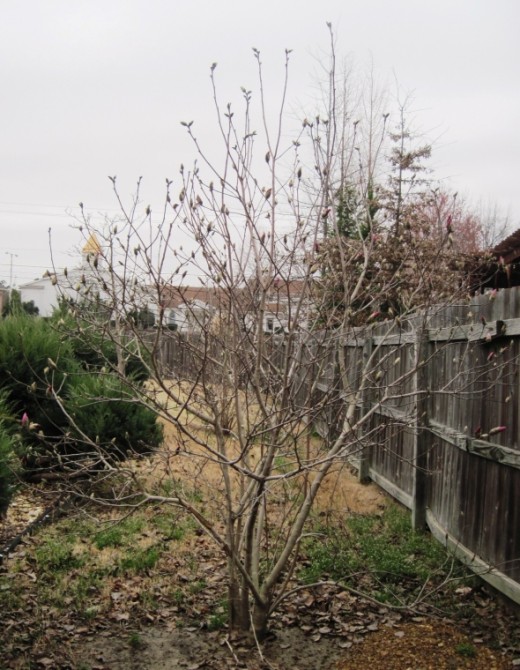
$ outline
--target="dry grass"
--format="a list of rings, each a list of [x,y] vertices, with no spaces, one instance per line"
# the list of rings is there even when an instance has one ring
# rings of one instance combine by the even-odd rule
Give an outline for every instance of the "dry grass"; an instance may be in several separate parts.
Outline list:
[[[218,512],[222,507],[222,494],[224,487],[224,469],[229,473],[236,497],[243,489],[245,476],[241,476],[237,470],[219,461],[217,439],[211,427],[203,425],[200,420],[181,407],[188,402],[197,409],[207,411],[204,401],[203,389],[190,387],[184,383],[173,384],[170,397],[163,390],[151,389],[154,402],[159,403],[167,409],[169,415],[175,418],[175,422],[163,420],[165,440],[162,448],[140,466],[140,476],[146,489],[158,491],[173,482],[177,491],[189,495],[196,491],[203,496],[208,505],[212,504]],[[385,506],[387,498],[374,484],[360,485],[345,462],[341,460],[334,463],[319,492],[316,505],[319,510],[342,513],[353,512],[377,513]],[[299,429],[300,436],[295,447],[287,440],[288,447],[280,449],[280,454],[276,459],[273,474],[284,474],[295,468],[297,461],[295,450],[299,456],[311,465],[306,473],[271,485],[272,499],[287,499],[289,487],[293,499],[305,486],[305,480],[312,479],[312,461],[318,458],[324,442],[317,435],[307,435],[305,429]],[[253,469],[262,455],[262,446],[259,440],[249,445],[246,455],[240,453],[239,442],[230,434],[225,441],[225,459]],[[259,424],[260,412],[258,405],[246,402],[245,394],[239,393],[240,409],[244,416],[248,416],[251,423]]]

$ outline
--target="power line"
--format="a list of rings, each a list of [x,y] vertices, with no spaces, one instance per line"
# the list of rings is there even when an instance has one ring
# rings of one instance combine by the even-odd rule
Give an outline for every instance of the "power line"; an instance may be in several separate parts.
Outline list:
[[[56,205],[40,203],[21,202],[9,201],[0,201],[0,206],[10,206],[33,207],[50,208],[67,210],[65,209],[79,208],[79,202],[74,205]],[[120,211],[119,208],[96,207],[91,205],[85,205],[85,209],[90,210],[94,209],[98,210],[111,211]]]
[[[65,212],[61,213],[43,212],[19,211],[4,210],[0,210],[0,215],[30,216],[38,216],[47,217],[73,219],[73,214]],[[103,218],[103,213],[87,213],[88,218]]]
[[[4,211],[0,210],[0,215],[10,215],[37,216],[52,217],[67,218],[71,218],[71,215],[65,212],[61,214],[55,213],[40,212],[20,211]]]

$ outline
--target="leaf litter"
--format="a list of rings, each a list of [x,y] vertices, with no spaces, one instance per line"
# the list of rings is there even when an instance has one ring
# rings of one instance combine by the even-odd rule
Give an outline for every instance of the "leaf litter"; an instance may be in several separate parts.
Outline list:
[[[109,567],[117,552],[106,554],[87,544],[69,559],[79,559],[83,550],[98,558],[101,577],[86,584],[80,594],[84,568],[81,564],[67,571],[59,586],[63,593],[45,591],[45,576],[39,571],[35,555],[42,541],[52,535],[54,527],[47,528],[37,536],[25,536],[3,565],[0,574],[0,640],[3,668],[82,668],[96,670],[195,668],[245,668],[249,670],[323,670],[429,668],[470,668],[486,670],[509,668],[520,658],[518,618],[500,601],[481,587],[462,586],[451,595],[456,601],[448,614],[420,603],[413,612],[392,609],[332,584],[311,588],[294,581],[295,592],[282,603],[271,619],[271,634],[260,648],[249,639],[229,635],[224,604],[226,565],[207,537],[193,530],[180,540],[169,540],[148,527],[139,532],[143,548],[160,544],[164,550],[157,563],[137,573]],[[375,487],[362,486],[346,471],[340,486],[335,482],[321,494],[326,508],[339,490],[348,491],[341,500],[342,511],[362,512],[364,503],[371,514],[385,503]],[[32,508],[27,499],[13,506],[16,523],[9,526],[19,532],[24,517],[22,510]],[[39,511],[32,509],[30,519]]]

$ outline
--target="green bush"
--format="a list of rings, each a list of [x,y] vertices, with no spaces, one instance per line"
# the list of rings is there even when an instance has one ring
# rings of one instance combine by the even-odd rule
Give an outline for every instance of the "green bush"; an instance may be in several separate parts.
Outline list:
[[[117,357],[116,344],[106,335],[101,334],[93,334],[87,338],[76,335],[70,338],[70,342],[77,360],[86,371],[98,372],[103,368],[107,369],[117,370]],[[125,345],[127,350],[125,354],[126,361],[125,372],[127,376],[135,381],[145,381],[148,377],[148,369],[145,363],[134,353],[135,348],[129,343]]]
[[[102,368],[110,370],[117,370],[118,362],[116,344],[111,336],[109,315],[106,309],[100,306],[98,314],[90,314],[89,320],[83,319],[79,316],[80,306],[72,304],[64,303],[53,313],[52,322],[55,328],[67,338],[77,360],[85,371],[99,372]],[[149,377],[147,364],[138,354],[136,345],[129,339],[123,339],[124,354],[126,361],[125,374],[135,381],[144,381]]]
[[[26,302],[22,302],[20,293],[17,289],[12,289],[5,302],[3,307],[1,317],[7,317],[13,315],[19,315],[24,314],[33,316],[37,316],[40,310],[36,306],[33,300]]]
[[[163,435],[162,426],[157,422],[155,413],[137,401],[132,389],[112,374],[86,374],[76,376],[72,379],[68,394],[67,407],[79,430],[73,428],[72,433],[81,444],[81,432],[85,433],[102,447],[105,453],[118,460],[122,460],[129,454],[139,454],[148,453],[161,444]]]
[[[0,518],[5,514],[16,488],[16,471],[17,467],[16,450],[16,437],[10,433],[4,422],[0,420]]]
[[[68,377],[79,369],[72,349],[48,323],[41,319],[24,316],[12,316],[0,321],[0,388],[6,391],[15,417],[20,421],[25,413],[31,423],[38,424],[45,436],[51,437],[61,434],[61,428],[65,421],[62,411],[52,397],[52,389],[61,393],[66,389]],[[37,445],[38,441],[35,436],[27,432],[24,437],[24,441]]]
[[[12,413],[12,409],[7,399],[8,395],[6,391],[0,390],[0,518],[4,515],[15,492],[18,478],[19,462],[17,455],[19,448],[20,438],[16,421]]]
[[[26,470],[55,467],[59,461],[59,455],[74,455],[74,462],[92,453],[85,436],[98,442],[112,458],[123,459],[130,453],[147,453],[162,442],[162,428],[156,421],[154,413],[137,402],[132,377],[127,384],[119,380],[115,374],[100,373],[96,351],[91,355],[98,363],[87,364],[78,354],[78,343],[58,331],[51,321],[24,316],[13,316],[0,321],[0,389],[11,407],[10,423],[17,428],[20,444],[19,455]],[[12,438],[5,434],[2,440],[4,452],[12,453]],[[59,394],[66,414],[55,399],[54,394]],[[73,417],[76,426],[70,426],[67,414]],[[6,471],[4,456],[2,472]],[[90,355],[86,347],[85,356]],[[6,484],[1,487],[7,491]]]

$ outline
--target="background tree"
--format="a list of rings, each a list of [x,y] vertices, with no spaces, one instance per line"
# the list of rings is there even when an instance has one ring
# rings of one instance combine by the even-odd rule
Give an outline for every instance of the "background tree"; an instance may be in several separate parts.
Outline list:
[[[482,217],[463,198],[436,184],[427,163],[431,155],[431,146],[411,131],[408,110],[410,103],[408,99],[398,104],[396,124],[392,114],[383,114],[382,132],[373,163],[348,160],[332,166],[335,173],[328,177],[330,183],[340,184],[325,212],[328,223],[328,233],[319,246],[319,257],[312,267],[316,271],[315,296],[319,298],[317,307],[320,323],[341,324],[345,315],[355,324],[409,313],[431,300],[439,303],[468,296],[479,289],[477,268],[488,264],[490,251],[489,240],[493,239],[492,230],[497,228],[496,217]],[[378,296],[375,300],[363,289],[363,297],[352,300],[352,289],[358,282]],[[348,140],[344,139],[339,143],[342,148],[348,146]],[[356,154],[357,146],[349,155]],[[369,145],[376,145],[373,138]]]
[[[24,313],[31,316],[37,316],[39,313],[39,309],[35,304],[33,300],[24,302],[22,302],[20,293],[17,289],[12,289],[6,301],[2,310],[2,316],[5,317],[11,315],[18,315]]]
[[[423,162],[431,157],[431,146],[427,144],[416,146],[415,139],[408,125],[407,114],[407,102],[399,103],[399,121],[395,130],[391,130],[387,133],[391,143],[388,159],[390,170],[387,186],[382,197],[384,203],[385,213],[393,229],[393,233],[397,238],[402,232],[402,227],[409,228],[415,211],[428,189],[430,182],[426,177],[427,167]]]

